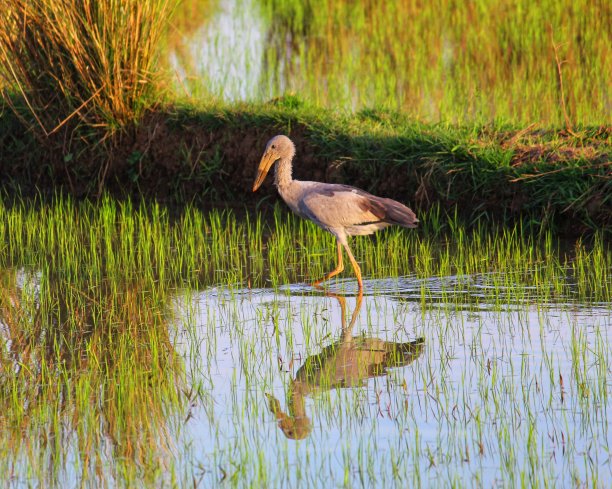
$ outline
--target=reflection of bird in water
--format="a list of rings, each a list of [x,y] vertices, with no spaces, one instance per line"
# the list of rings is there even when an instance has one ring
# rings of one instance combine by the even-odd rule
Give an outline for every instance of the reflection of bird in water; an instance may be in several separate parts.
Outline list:
[[[323,349],[319,354],[308,357],[297,373],[289,388],[288,413],[283,412],[277,399],[267,394],[270,410],[275,415],[279,427],[289,439],[302,439],[308,436],[312,428],[310,421],[305,411],[305,396],[318,392],[335,388],[358,387],[364,386],[369,378],[385,375],[389,368],[406,366],[416,359],[422,352],[425,340],[421,338],[411,342],[402,343],[390,342],[375,338],[352,337],[352,330],[362,304],[362,294],[358,295],[355,308],[347,328],[346,323],[346,303],[344,297],[333,294],[327,294],[338,299],[341,305],[342,333],[339,341]]]
[[[257,175],[253,187],[254,192],[260,187],[272,165],[278,161],[275,171],[275,184],[282,198],[296,214],[313,222],[334,235],[337,240],[337,267],[322,278],[313,284],[316,285],[339,274],[344,269],[341,245],[345,248],[356,275],[360,291],[363,287],[360,268],[349,247],[347,237],[357,235],[368,235],[394,224],[413,229],[419,222],[412,210],[400,203],[391,199],[378,197],[356,188],[346,185],[294,180],[292,176],[292,161],[295,154],[295,146],[289,138],[283,135],[277,135],[269,141],[259,165]]]

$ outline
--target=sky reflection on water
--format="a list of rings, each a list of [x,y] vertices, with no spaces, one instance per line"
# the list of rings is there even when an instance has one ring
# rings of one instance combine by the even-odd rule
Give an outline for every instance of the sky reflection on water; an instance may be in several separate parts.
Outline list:
[[[413,362],[365,379],[362,386],[326,389],[306,394],[303,408],[309,422],[292,435],[302,441],[289,440],[276,424],[281,420],[269,409],[276,400],[276,407],[287,414],[295,380],[307,359],[331,347],[342,335],[342,306],[335,298],[318,295],[291,295],[288,289],[277,292],[266,290],[221,290],[185,294],[176,306],[184,318],[176,346],[190,362],[191,382],[199,382],[207,393],[195,409],[187,428],[194,463],[223,468],[225,474],[235,473],[242,486],[254,481],[270,484],[358,485],[425,484],[495,485],[503,480],[505,484],[533,474],[542,484],[545,478],[565,486],[576,480],[600,485],[612,479],[607,451],[610,445],[610,423],[606,415],[608,405],[611,311],[609,303],[594,307],[584,306],[523,304],[504,310],[494,306],[475,308],[454,304],[452,295],[446,295],[447,303],[429,304],[399,290],[393,295],[366,295],[352,330],[353,336],[402,343],[424,338],[423,351]],[[346,297],[348,311],[356,306],[357,297]],[[385,281],[379,287],[391,293]],[[366,290],[376,289],[372,280]]]
[[[57,486],[140,483],[216,486],[222,480],[239,487],[426,486],[515,486],[525,479],[536,485],[607,487],[612,478],[609,450],[611,438],[609,408],[612,313],[611,303],[579,303],[566,296],[540,302],[534,292],[494,293],[486,286],[494,275],[440,277],[426,281],[410,277],[365,281],[366,296],[354,295],[354,279],[330,281],[331,295],[297,283],[278,290],[217,288],[177,290],[167,305],[156,302],[138,283],[125,285],[120,296],[111,296],[125,306],[151,311],[154,321],[137,330],[116,330],[114,336],[93,335],[80,351],[70,342],[63,355],[77,365],[73,370],[68,363],[45,366],[57,370],[60,396],[30,375],[45,347],[31,355],[12,347],[17,339],[9,308],[23,305],[25,317],[35,317],[41,289],[41,274],[22,269],[4,271],[5,300],[0,325],[6,355],[17,355],[14,373],[27,398],[28,424],[6,433],[2,443],[3,465],[8,470],[7,487],[25,487],[36,481]],[[149,352],[145,337],[160,335],[159,352]],[[10,401],[0,423],[19,419]],[[62,288],[46,284],[44,290],[61,301]],[[99,302],[87,299],[82,305],[96,310]],[[124,317],[118,308],[108,321]],[[131,367],[134,383],[123,375]],[[142,405],[132,406],[129,395]],[[122,339],[112,348],[106,343]],[[17,441],[21,429],[26,439]]]

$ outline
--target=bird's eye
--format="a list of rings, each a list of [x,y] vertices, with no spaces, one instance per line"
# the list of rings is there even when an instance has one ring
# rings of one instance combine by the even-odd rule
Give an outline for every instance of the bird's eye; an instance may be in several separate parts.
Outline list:
[[[272,149],[276,149],[274,148],[277,146],[273,145],[271,147]]]

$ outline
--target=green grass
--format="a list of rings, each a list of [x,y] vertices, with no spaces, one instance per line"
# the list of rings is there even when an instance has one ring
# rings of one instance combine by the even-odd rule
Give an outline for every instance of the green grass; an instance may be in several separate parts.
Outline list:
[[[171,218],[166,210],[158,205],[121,203],[105,197],[100,205],[58,197],[53,204],[40,203],[33,207],[22,204],[4,205],[1,210],[0,233],[5,244],[2,253],[3,265],[12,269],[25,266],[52,275],[53,280],[73,284],[78,291],[84,284],[97,294],[112,296],[116,284],[133,284],[158,295],[160,303],[172,287],[187,285],[196,288],[211,286],[254,287],[273,286],[314,280],[335,266],[334,238],[311,223],[288,214],[277,206],[271,222],[260,215],[239,220],[231,211],[212,211],[206,214],[194,208],[187,208],[179,215]],[[441,217],[439,209],[420,215],[422,228],[413,232],[393,228],[380,236],[353,239],[353,246],[367,277],[378,278],[411,275],[420,278],[435,276],[472,275],[490,271],[505,288],[516,282],[519,288],[526,284],[550,284],[548,293],[603,300],[609,297],[609,279],[610,255],[602,235],[598,234],[591,238],[587,247],[580,240],[570,249],[561,246],[550,233],[525,233],[521,227],[497,229],[481,226],[468,230],[452,216]],[[568,273],[575,277],[577,287],[565,280]],[[343,274],[350,277],[349,269]]]
[[[10,234],[10,248],[23,246],[24,254],[13,255],[13,266],[8,264],[3,250],[0,303],[3,331],[1,399],[3,410],[1,452],[5,458],[12,451],[28,453],[29,477],[39,480],[57,481],[65,466],[66,447],[63,440],[66,424],[82,455],[75,469],[82,471],[84,484],[110,464],[96,447],[110,442],[112,470],[126,478],[157,480],[163,459],[172,449],[168,442],[167,412],[186,402],[181,392],[184,381],[183,367],[169,340],[167,295],[166,284],[153,276],[137,274],[135,246],[143,247],[143,242],[126,240],[119,244],[115,240],[117,221],[127,237],[135,216],[125,219],[131,208],[106,204],[96,216],[96,222],[88,221],[85,210],[66,200],[50,208],[3,210],[2,231]],[[125,270],[121,269],[126,258],[133,263]],[[143,239],[146,226],[137,229]],[[151,269],[153,265],[145,260],[142,264]],[[27,475],[17,470],[20,477]]]
[[[190,447],[207,442],[185,430],[192,410],[204,418],[219,451],[206,451],[204,475],[215,478],[221,466],[234,486],[246,481],[271,482],[281,476],[270,468],[266,436],[252,429],[254,418],[274,421],[263,396],[278,369],[273,351],[306,347],[308,354],[317,354],[320,344],[338,335],[338,326],[325,322],[328,306],[318,300],[295,314],[283,286],[311,281],[333,268],[335,255],[332,236],[276,207],[271,221],[258,214],[239,219],[229,211],[202,212],[192,207],[173,217],[160,205],[116,201],[106,196],[100,203],[79,202],[58,196],[53,203],[29,202],[0,204],[0,281],[0,320],[2,331],[0,397],[2,466],[16,479],[53,484],[78,480],[94,483],[129,485],[137,481],[149,484],[192,481],[197,471]],[[402,309],[384,312],[375,305],[409,283],[415,287],[410,304],[422,308],[431,323],[424,335],[430,344],[438,333],[450,349],[459,326],[445,316],[446,306],[477,314],[485,308],[495,314],[537,303],[545,312],[547,304],[562,304],[570,310],[608,302],[612,292],[612,253],[601,235],[566,246],[544,231],[540,236],[522,232],[521,228],[493,230],[481,226],[468,231],[453,217],[434,211],[420,216],[424,228],[412,231],[390,230],[374,238],[353,239],[353,247],[363,269],[368,297],[363,314],[376,328],[402,325],[407,312]],[[607,355],[601,345],[577,328],[571,352],[573,363],[567,396],[589,417],[594,403],[607,403],[605,363],[590,371],[593,355]],[[498,419],[500,451],[510,457],[512,420],[499,417],[509,395],[518,410],[516,383],[506,389],[494,380],[490,386],[481,378],[482,397],[492,401],[479,416]],[[227,385],[237,397],[227,401],[232,426],[245,428],[241,443],[226,445],[227,415],[214,415],[217,404],[208,395],[218,385]],[[240,368],[228,376],[209,366],[228,336],[239,348]],[[345,416],[351,431],[360,426],[330,392],[316,401],[317,411],[332,425]],[[359,440],[369,479],[406,477],[404,469],[379,474],[374,466],[376,447]],[[348,269],[339,281],[328,284],[332,289],[353,294],[356,282]],[[435,378],[444,378],[444,363],[430,358],[418,374],[429,385],[427,368],[442,369]],[[435,383],[436,405],[451,397],[450,385]],[[275,457],[294,465],[291,446],[279,444]],[[203,307],[208,318],[203,331],[190,321]],[[274,301],[260,301],[261,286],[276,290]],[[508,459],[508,477],[515,477],[518,462]],[[312,476],[307,459],[301,462],[306,480]],[[286,365],[294,363],[286,352],[277,360]],[[543,456],[539,451],[535,471],[541,473]],[[175,308],[176,297],[185,297],[185,307]],[[541,450],[543,445],[533,439],[533,450]],[[203,292],[197,306],[188,305]],[[72,463],[78,475],[65,469]],[[346,477],[352,478],[349,459]],[[306,338],[293,338],[302,330]],[[314,409],[307,397],[307,411]],[[453,444],[459,454],[464,447]],[[262,347],[268,354],[255,354]]]
[[[223,285],[259,287],[314,280],[335,266],[334,238],[311,223],[287,213],[282,207],[275,207],[271,221],[260,214],[240,219],[231,211],[212,211],[205,213],[190,206],[171,218],[167,210],[156,204],[121,202],[106,197],[99,203],[77,202],[65,197],[56,197],[53,203],[5,203],[0,210],[0,235],[5,244],[2,253],[4,267],[26,266],[51,272],[61,281],[97,284],[105,291],[108,283],[130,283],[138,277],[164,296],[169,283],[187,283],[196,288],[213,285]],[[580,239],[571,250],[560,253],[560,246],[550,232],[526,232],[519,226],[512,228],[498,228],[481,225],[467,230],[456,216],[444,215],[438,207],[420,215],[421,228],[412,232],[394,228],[374,237],[354,238],[353,247],[364,266],[365,275],[374,278],[412,274],[421,279],[434,275],[472,275],[486,271],[495,272],[509,283],[558,283],[568,270],[579,277],[580,291],[601,301],[608,297],[610,256],[602,234],[594,234],[586,248]],[[568,284],[559,283],[559,293],[563,294]],[[548,255],[560,257],[556,260],[546,259]]]
[[[186,86],[191,93],[201,93],[226,100],[244,99],[260,101],[292,93],[309,102],[341,110],[384,107],[401,111],[416,119],[432,122],[475,123],[502,121],[522,125],[534,123],[546,127],[564,124],[563,101],[572,125],[609,124],[611,103],[608,74],[612,69],[609,52],[612,41],[612,9],[604,2],[543,1],[536,5],[524,0],[477,1],[473,2],[394,0],[388,2],[311,0],[239,0],[230,4],[231,17],[224,20],[223,29],[235,30],[237,36],[247,35],[253,28],[262,30],[253,42],[255,53],[262,53],[262,59],[244,57],[223,46],[208,49],[204,67],[201,60],[178,55],[186,74],[178,90],[181,94]],[[215,24],[217,9],[211,9],[206,29],[189,34],[184,41],[188,46],[221,42],[230,36]],[[228,57],[240,66],[237,74],[226,69]],[[561,92],[555,55],[561,64],[563,88]],[[210,66],[219,73],[210,75]],[[183,17],[179,7],[177,17]]]
[[[350,184],[405,203],[421,212],[437,204],[451,214],[456,206],[462,219],[469,224],[484,222],[514,224],[520,221],[535,229],[546,227],[573,236],[600,230],[609,232],[612,221],[612,181],[608,176],[610,168],[610,130],[584,126],[576,137],[557,130],[524,130],[512,125],[458,126],[443,124],[420,124],[401,113],[370,109],[351,115],[321,109],[292,97],[267,104],[173,106],[151,112],[134,130],[110,140],[111,152],[73,140],[45,148],[24,131],[10,112],[0,117],[0,182],[8,191],[29,196],[41,192],[52,195],[58,189],[77,196],[97,196],[105,189],[117,196],[147,197],[172,205],[256,206],[263,209],[278,197],[269,182],[255,195],[250,189],[265,142],[274,134],[287,133],[297,144],[294,175],[300,179]]]

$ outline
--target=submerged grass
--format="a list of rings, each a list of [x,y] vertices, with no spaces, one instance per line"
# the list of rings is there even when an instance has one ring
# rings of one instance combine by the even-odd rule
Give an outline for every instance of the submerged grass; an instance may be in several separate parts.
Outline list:
[[[0,329],[2,340],[0,352],[1,469],[15,485],[34,483],[126,485],[189,484],[202,478],[213,483],[225,478],[234,486],[301,480],[320,485],[306,458],[298,464],[303,475],[271,472],[267,439],[256,427],[270,418],[262,390],[274,385],[279,366],[291,370],[296,348],[312,356],[338,328],[326,323],[326,303],[295,311],[285,296],[288,285],[316,279],[334,266],[335,253],[331,235],[277,207],[269,220],[259,214],[240,219],[228,211],[203,212],[191,207],[173,217],[160,205],[103,199],[100,203],[78,202],[60,196],[52,203],[0,203]],[[354,239],[353,246],[364,272],[366,288],[382,297],[410,283],[409,298],[422,309],[427,341],[439,341],[444,355],[415,370],[430,394],[421,401],[450,433],[462,429],[450,421],[458,412],[467,417],[465,408],[452,408],[454,387],[442,380],[462,331],[454,321],[443,316],[443,304],[454,303],[456,317],[486,308],[518,310],[517,323],[502,326],[522,336],[538,334],[520,332],[522,304],[562,303],[578,309],[584,304],[608,304],[612,291],[612,251],[600,235],[566,246],[546,233],[539,237],[520,230],[464,229],[456,219],[434,210],[420,217],[425,227],[413,232],[390,230],[373,238]],[[535,430],[529,437],[529,459],[523,462],[511,458],[523,455],[512,448],[513,430],[533,418],[520,409],[519,396],[532,396],[532,371],[520,372],[529,382],[518,385],[497,382],[497,368],[507,375],[507,365],[482,358],[493,380],[490,385],[482,377],[477,384],[486,403],[474,421],[490,427],[486,419],[498,419],[496,438],[483,433],[480,439],[499,441],[499,447],[483,446],[482,451],[502,454],[503,479],[514,485],[518,466],[533,464],[533,473],[541,478],[546,456]],[[607,406],[607,367],[592,360],[607,355],[604,336],[595,342],[578,324],[572,335],[573,380],[564,384],[573,407],[589,417],[594,403]],[[364,480],[407,481],[405,467],[410,466],[414,484],[422,477],[419,454],[403,445],[379,447],[359,437],[357,458],[346,440],[340,461],[348,482],[359,466]],[[327,390],[314,403],[318,419],[357,432],[373,401],[364,393],[337,395]],[[205,330],[196,329],[188,318],[197,311],[176,311],[177,296],[197,297],[202,289],[211,296],[194,309],[206,308]],[[413,426],[409,413],[394,396],[378,392],[377,410],[397,413],[399,426]],[[403,325],[407,313],[400,298],[392,314],[377,310],[377,302],[368,302],[363,313],[366,318],[389,317],[390,324]],[[377,451],[391,449],[396,469],[388,472],[372,465]],[[295,449],[285,441],[276,445],[279,464],[295,467]],[[191,450],[201,442],[221,448],[207,448],[200,478]],[[341,281],[328,284],[335,291],[354,293],[356,283],[348,270]],[[223,367],[213,365],[228,339],[236,346]],[[466,446],[453,437],[449,447],[457,457],[469,457]],[[229,399],[216,401],[211,394],[219,385],[219,368]],[[201,435],[189,432],[190,419],[207,420]],[[261,301],[262,287],[275,289],[281,300]],[[231,444],[225,435],[241,425],[244,429]],[[510,404],[522,421],[502,416]],[[309,398],[300,398],[307,410],[314,409]],[[551,358],[550,376],[554,376],[556,359]],[[230,410],[218,415],[219,402]],[[186,335],[187,348],[176,336]],[[379,420],[368,429],[375,435]],[[482,349],[475,338],[471,348]],[[294,381],[294,400],[300,388]],[[430,456],[444,466],[437,453]]]

